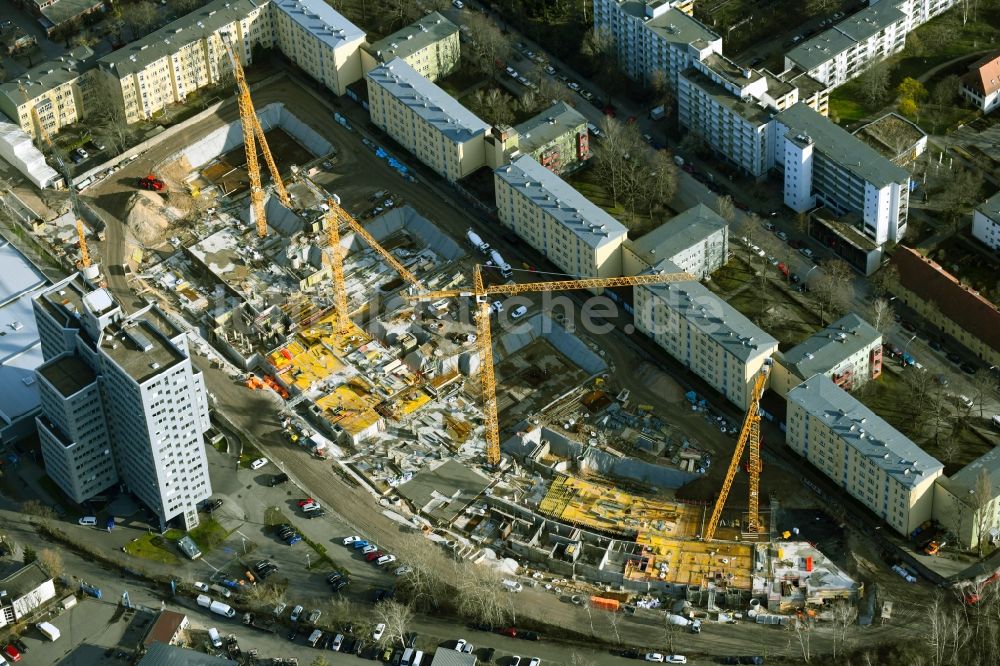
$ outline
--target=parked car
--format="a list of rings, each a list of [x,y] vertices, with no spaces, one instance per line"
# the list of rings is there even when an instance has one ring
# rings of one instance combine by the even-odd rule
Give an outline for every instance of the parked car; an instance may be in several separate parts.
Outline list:
[[[318,510],[322,507],[318,502],[311,502],[306,504],[301,507],[304,512],[308,512]]]
[[[267,465],[268,461],[266,458],[262,457],[257,459],[256,459],[250,463],[250,470],[257,470]]]
[[[297,604],[293,609],[290,616],[290,620],[293,622],[297,622],[301,615],[304,610],[303,606]]]
[[[386,627],[386,623],[378,623],[375,627],[373,631],[372,638],[376,641],[380,640],[385,631]]]
[[[309,497],[305,498],[298,501],[297,505],[301,508],[308,504],[314,503],[316,502],[313,498]]]
[[[511,313],[511,319],[518,319],[524,316],[528,311],[527,307],[522,305],[514,309]]]
[[[198,581],[194,582],[194,587],[198,590],[202,592],[207,592],[209,589],[209,585],[203,582]]]
[[[362,540],[362,537],[355,535],[353,536],[349,536],[344,538],[342,542],[345,546],[351,545],[357,542]]]
[[[282,484],[288,481],[290,477],[285,473],[280,473],[271,477],[269,484],[272,487]]]
[[[812,259],[814,254],[812,250],[808,248],[800,248],[799,252],[804,256],[810,259]]]
[[[682,655],[666,655],[664,662],[670,664],[686,664],[687,662],[686,656]]]
[[[776,233],[776,237],[780,240],[784,242],[787,242],[788,238],[787,234],[783,231],[779,231]]]
[[[365,560],[369,562],[375,561],[384,555],[380,550],[375,550],[364,555]]]
[[[331,590],[334,592],[338,592],[348,585],[349,581],[346,579],[340,579],[331,585]]]

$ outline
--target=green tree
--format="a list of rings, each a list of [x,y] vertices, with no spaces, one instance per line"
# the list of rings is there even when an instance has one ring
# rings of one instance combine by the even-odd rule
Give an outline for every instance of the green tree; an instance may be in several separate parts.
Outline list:
[[[898,106],[899,112],[903,115],[910,118],[916,118],[918,114],[919,110],[918,106],[915,100],[909,97],[905,97],[900,99]]]
[[[23,553],[23,563],[26,565],[30,564],[37,560],[37,554],[31,547],[25,546]]]
[[[915,102],[920,102],[927,98],[928,92],[922,83],[911,77],[905,77],[897,87],[897,94],[900,99],[911,99]]]

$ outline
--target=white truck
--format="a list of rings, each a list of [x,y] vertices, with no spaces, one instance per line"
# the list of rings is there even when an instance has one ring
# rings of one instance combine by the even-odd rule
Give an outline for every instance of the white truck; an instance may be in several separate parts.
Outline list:
[[[669,624],[688,628],[691,633],[700,633],[701,628],[701,624],[700,620],[692,620],[680,615],[669,613],[671,614],[667,614],[667,620]]]
[[[59,639],[61,635],[59,629],[49,622],[40,622],[36,624],[36,628],[47,638],[51,641],[55,641]]]
[[[228,618],[233,618],[235,615],[235,610],[226,604],[218,601],[212,601],[209,607],[210,611]]]
[[[665,117],[666,111],[664,104],[651,109],[649,113],[649,118],[655,121],[659,120]]]
[[[484,254],[488,253],[490,248],[489,244],[485,243],[478,234],[477,234],[470,228],[467,232],[467,238],[472,246]]]
[[[502,586],[509,591],[514,592],[521,592],[523,588],[521,584],[514,580],[508,579],[502,580]]]
[[[199,606],[206,608],[210,608],[211,604],[213,603],[211,598],[206,595],[202,594],[197,596],[196,601]]]
[[[491,250],[490,255],[494,265],[499,269],[503,277],[508,278],[512,276],[512,271],[511,267],[503,258],[497,250]]]

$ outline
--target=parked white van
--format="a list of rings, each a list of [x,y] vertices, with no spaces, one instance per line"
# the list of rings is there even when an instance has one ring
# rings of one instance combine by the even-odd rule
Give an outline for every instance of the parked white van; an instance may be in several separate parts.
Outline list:
[[[213,627],[208,629],[208,633],[212,646],[216,648],[221,648],[223,644],[222,640],[217,628]]]
[[[503,587],[512,592],[518,592],[522,591],[523,587],[519,582],[510,579],[506,579],[502,581]]]
[[[94,516],[84,516],[79,519],[78,523],[82,526],[96,526],[97,522],[97,518]]]

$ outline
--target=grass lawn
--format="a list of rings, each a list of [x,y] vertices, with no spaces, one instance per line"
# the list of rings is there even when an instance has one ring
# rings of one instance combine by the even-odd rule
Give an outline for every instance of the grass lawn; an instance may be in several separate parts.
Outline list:
[[[212,518],[204,518],[199,526],[187,533],[196,543],[204,553],[225,541],[229,535],[218,521]],[[182,530],[172,529],[167,531],[163,536],[169,540],[174,541],[179,540],[185,534]]]
[[[830,109],[830,115],[837,118],[840,124],[851,124],[859,122],[867,116],[870,112],[864,108],[864,106],[853,97],[855,91],[850,90],[850,85],[844,85],[834,90],[831,94],[829,105]]]
[[[467,61],[461,61],[460,67],[449,75],[435,82],[436,84],[443,89],[451,96],[457,99],[467,90],[486,78],[484,74],[476,67]]]
[[[820,325],[815,313],[801,306],[775,285],[771,284],[764,294],[765,301],[762,316],[760,291],[757,287],[746,289],[727,301],[730,305],[749,319],[769,332],[779,341],[779,349],[784,351],[800,343],[814,333]]]
[[[146,534],[125,545],[125,553],[137,557],[170,565],[179,564],[180,560],[173,551],[173,540],[157,534]]]
[[[583,168],[568,176],[567,181],[590,201],[624,224],[630,231],[629,237],[637,238],[652,228],[654,221],[649,215],[642,211],[637,211],[634,217],[630,217],[624,206],[614,204],[610,193],[603,183],[597,178],[594,170],[590,168]]]
[[[712,289],[719,293],[724,294],[732,292],[748,282],[752,278],[752,273],[743,261],[734,257],[725,265],[716,272],[712,274],[712,279],[708,284],[709,288],[716,287],[718,289]]]

